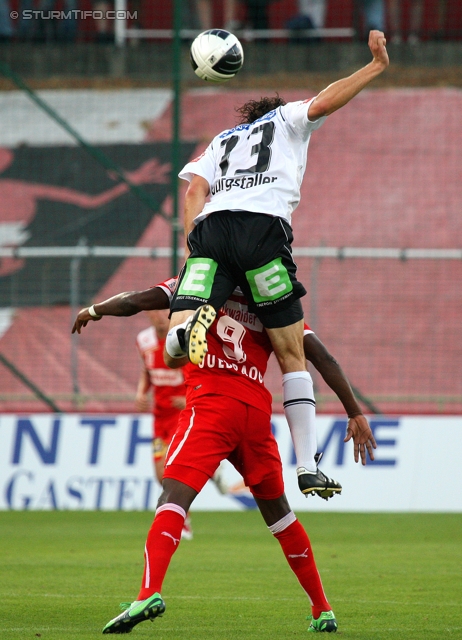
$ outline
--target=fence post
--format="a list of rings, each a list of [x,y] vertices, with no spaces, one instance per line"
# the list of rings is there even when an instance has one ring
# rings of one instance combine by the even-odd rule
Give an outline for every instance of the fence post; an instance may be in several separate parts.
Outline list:
[[[70,297],[71,319],[71,326],[80,308],[80,269],[82,257],[76,255],[70,262]],[[78,344],[79,334],[75,333],[71,335],[71,374],[72,386],[74,397],[74,404],[77,405],[80,392],[78,376]],[[87,242],[86,237],[81,237],[77,245],[79,247],[86,246]]]
[[[180,130],[181,116],[181,41],[180,37],[181,21],[182,0],[174,0],[174,18],[173,57],[173,84],[174,94],[173,101],[172,144],[172,161],[171,184],[173,203],[173,207],[171,223],[172,227],[172,249],[171,276],[178,274],[178,242],[179,230],[178,226],[179,218],[179,194],[178,173],[179,171],[181,134]]]
[[[126,12],[127,8],[127,4],[126,0],[115,0],[115,4],[114,6],[116,13],[115,27],[114,28],[115,44],[119,47],[124,47],[126,39],[126,17],[122,18],[118,17],[121,11]]]

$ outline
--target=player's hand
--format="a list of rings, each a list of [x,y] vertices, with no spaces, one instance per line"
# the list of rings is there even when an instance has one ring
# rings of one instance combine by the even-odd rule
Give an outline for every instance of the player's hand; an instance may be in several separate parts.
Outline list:
[[[379,63],[385,67],[389,66],[389,59],[386,47],[386,39],[384,33],[380,31],[376,30],[372,30],[369,34],[369,39],[368,44],[374,59],[374,61]]]
[[[142,412],[147,412],[149,409],[149,402],[146,394],[138,393],[135,398],[135,404],[137,411]]]
[[[101,320],[102,316],[96,318],[90,315],[88,308],[83,308],[79,313],[74,323],[72,330],[72,334],[76,332],[79,334],[81,333],[81,329],[86,326],[89,321],[97,321]]]
[[[361,456],[361,461],[363,465],[366,465],[366,449],[369,454],[370,459],[374,461],[373,449],[377,449],[377,445],[368,422],[364,415],[361,414],[349,419],[347,429],[347,433],[344,442],[347,442],[353,438],[354,446],[354,459],[357,464],[359,460],[359,456]]]
[[[186,400],[185,396],[173,396],[172,399],[172,406],[177,409],[181,410],[185,409],[186,405]]]

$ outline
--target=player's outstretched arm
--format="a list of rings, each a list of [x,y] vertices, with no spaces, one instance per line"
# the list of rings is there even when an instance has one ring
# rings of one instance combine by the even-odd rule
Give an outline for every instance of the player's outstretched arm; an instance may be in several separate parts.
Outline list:
[[[147,412],[149,409],[148,392],[151,386],[149,373],[144,366],[140,373],[135,398],[135,406],[138,412]]]
[[[374,459],[373,450],[377,446],[366,417],[364,416],[351,388],[349,381],[336,359],[332,356],[318,337],[314,334],[306,334],[304,338],[304,347],[305,357],[314,365],[330,388],[334,391],[342,403],[349,418],[345,443],[353,437],[354,447],[354,458],[357,463],[361,455],[362,464],[366,465],[366,449],[372,461]]]
[[[366,449],[371,460],[374,460],[373,449],[377,448],[376,442],[371,430],[368,422],[365,416],[361,414],[348,419],[347,433],[343,441],[346,442],[353,438],[354,448],[354,456],[355,462],[359,462],[359,456],[363,465],[366,465]]]
[[[146,310],[169,309],[169,300],[167,294],[159,287],[154,287],[143,291],[124,292],[116,295],[100,303],[95,304],[89,308],[83,308],[78,314],[72,329],[72,333],[81,333],[81,329],[87,325],[89,321],[98,321],[104,316],[130,316]],[[91,308],[96,315],[89,313]]]
[[[369,40],[368,44],[372,54],[373,58],[371,62],[348,77],[339,80],[333,83],[323,90],[318,95],[310,105],[308,113],[309,120],[314,121],[323,116],[329,115],[344,106],[372,81],[376,77],[384,71],[389,66],[389,59],[386,47],[386,40],[383,32],[379,31],[371,31],[369,35]]]
[[[189,249],[187,245],[187,237],[194,227],[194,220],[202,211],[205,205],[208,194],[209,196],[210,188],[208,182],[202,177],[198,175],[194,175],[189,185],[185,195],[184,210],[184,236],[186,245],[185,249],[186,253],[186,258],[189,254]]]

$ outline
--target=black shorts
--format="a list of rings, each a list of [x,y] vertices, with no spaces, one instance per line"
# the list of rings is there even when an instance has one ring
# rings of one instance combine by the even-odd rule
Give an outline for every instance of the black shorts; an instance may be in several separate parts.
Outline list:
[[[306,294],[305,288],[296,279],[296,266],[292,257],[291,244],[293,237],[290,225],[280,217],[242,211],[221,211],[212,213],[195,227],[188,237],[188,243],[191,253],[181,273],[171,306],[171,312],[187,309],[195,309],[208,302],[216,309],[221,308],[237,286],[241,288],[249,303],[249,309],[257,315],[265,327],[274,328],[291,325],[304,317],[299,298]]]

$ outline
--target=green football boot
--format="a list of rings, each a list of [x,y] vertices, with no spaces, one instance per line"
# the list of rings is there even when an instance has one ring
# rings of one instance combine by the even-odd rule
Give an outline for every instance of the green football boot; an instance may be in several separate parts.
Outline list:
[[[103,630],[102,634],[123,634],[131,632],[134,626],[144,621],[149,620],[153,621],[157,617],[163,614],[165,610],[165,604],[158,592],[146,599],[141,601],[136,601],[130,604],[120,604],[125,611],[107,623]]]
[[[311,619],[310,625],[307,632],[320,632],[335,633],[338,627],[333,611],[322,612],[317,619],[313,618],[314,617],[309,615],[307,619]]]

